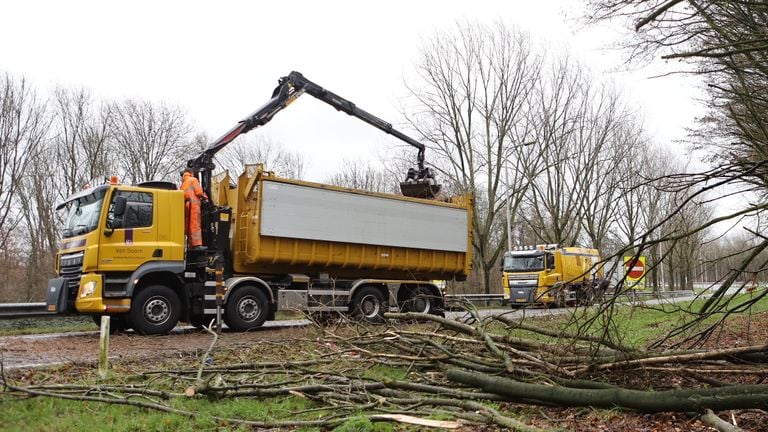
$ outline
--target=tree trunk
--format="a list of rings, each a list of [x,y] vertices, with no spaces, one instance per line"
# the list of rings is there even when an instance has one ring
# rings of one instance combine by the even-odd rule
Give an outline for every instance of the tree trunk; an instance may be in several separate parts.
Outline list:
[[[768,385],[740,385],[688,390],[642,391],[619,388],[603,389],[583,389],[558,386],[523,383],[504,378],[460,370],[452,369],[447,372],[448,379],[463,384],[481,388],[485,392],[497,394],[506,397],[510,401],[536,400],[546,403],[569,407],[588,406],[599,408],[621,408],[647,412],[703,412],[707,409],[718,411],[733,409],[768,409]]]
[[[493,269],[485,265],[483,265],[483,280],[484,292],[486,295],[490,294],[491,269]]]

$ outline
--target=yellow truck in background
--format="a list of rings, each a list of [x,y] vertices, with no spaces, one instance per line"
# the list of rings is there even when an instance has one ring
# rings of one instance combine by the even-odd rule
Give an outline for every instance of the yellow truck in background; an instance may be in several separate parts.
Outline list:
[[[185,194],[172,182],[152,181],[135,185],[119,184],[116,178],[71,196],[57,207],[68,212],[56,261],[57,278],[48,281],[47,305],[50,312],[112,316],[113,328],[132,328],[143,335],[168,333],[181,319],[199,327],[220,316],[231,329],[243,331],[259,327],[283,308],[311,313],[340,313],[379,323],[389,309],[442,314],[444,294],[432,280],[465,280],[472,267],[471,196],[442,199],[432,170],[425,165],[423,145],[345,99],[304,78],[298,71],[280,79],[271,99],[186,164],[198,178],[210,201],[203,201],[201,213],[203,248],[188,248],[185,239]],[[402,195],[383,194],[281,178],[259,166],[251,166],[235,181],[226,174],[214,176],[214,155],[240,135],[269,122],[281,110],[306,93],[417,148],[417,168],[410,168],[400,186]]]
[[[502,267],[503,302],[513,307],[519,307],[536,304],[561,306],[590,304],[602,294],[607,286],[598,250],[579,247],[561,247],[553,244],[524,247],[504,253]]]

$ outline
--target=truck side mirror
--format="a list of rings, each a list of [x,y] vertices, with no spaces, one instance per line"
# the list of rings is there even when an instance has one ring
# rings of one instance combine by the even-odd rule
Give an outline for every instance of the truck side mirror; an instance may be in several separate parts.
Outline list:
[[[124,196],[115,196],[113,203],[112,213],[111,217],[107,218],[106,225],[107,230],[103,233],[108,237],[112,235],[116,227],[120,227],[122,225],[119,221],[125,213],[127,209],[127,198]]]

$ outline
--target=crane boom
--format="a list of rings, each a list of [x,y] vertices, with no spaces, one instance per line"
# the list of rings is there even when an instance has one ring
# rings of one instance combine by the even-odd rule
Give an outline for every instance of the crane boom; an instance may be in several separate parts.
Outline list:
[[[421,198],[435,198],[441,187],[436,184],[432,170],[424,166],[424,156],[425,146],[421,143],[397,130],[391,124],[360,108],[350,101],[324,88],[305,78],[301,73],[294,71],[287,76],[280,78],[270,100],[260,107],[215,141],[197,157],[188,161],[187,166],[200,173],[202,187],[209,195],[211,171],[215,168],[213,161],[214,155],[239,136],[267,123],[279,112],[303,94],[307,93],[339,110],[359,119],[417,148],[417,169],[409,168],[405,181],[401,182],[401,192],[406,196]]]

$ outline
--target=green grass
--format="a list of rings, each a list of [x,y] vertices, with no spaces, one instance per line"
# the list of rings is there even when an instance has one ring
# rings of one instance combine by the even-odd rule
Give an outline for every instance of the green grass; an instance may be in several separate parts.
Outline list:
[[[44,430],[49,431],[111,430],[116,431],[142,431],[146,430],[163,431],[190,431],[201,428],[210,430],[205,419],[195,422],[191,422],[177,415],[168,414],[93,402],[82,402],[39,397],[34,399],[3,400],[3,430],[12,431]]]
[[[599,337],[607,326],[623,345],[630,348],[642,348],[663,337],[676,328],[693,319],[705,300],[696,300],[671,304],[653,305],[645,305],[641,303],[636,305],[622,304],[616,307],[610,321],[603,316],[596,318],[596,308],[579,309],[574,315],[537,316],[525,318],[524,323],[552,330],[565,330],[568,334],[584,333],[586,323],[592,320],[585,333]],[[507,333],[511,336],[530,339],[541,342],[553,342],[552,337],[517,329]],[[768,312],[768,295],[752,306],[751,313]],[[755,294],[741,294],[730,301],[732,306],[751,299]],[[702,321],[700,327],[712,324],[724,316],[721,312]],[[500,326],[493,324],[488,330],[497,333],[501,331]],[[735,314],[730,317],[740,316],[745,314]]]
[[[137,407],[88,401],[77,401],[46,397],[19,398],[0,392],[0,415],[2,419],[1,431],[69,431],[98,430],[123,431],[187,431],[191,432],[217,430],[252,430],[250,426],[227,422],[221,419],[234,419],[269,422],[274,421],[316,420],[326,418],[334,414],[333,409],[315,410],[315,403],[299,397],[289,396],[266,398],[239,398],[212,401],[204,398],[178,398],[161,402],[173,408],[196,413],[195,418],[173,413],[168,413]],[[365,416],[353,417],[332,430],[342,432],[365,431],[390,432],[394,430],[393,425],[386,423],[372,423]],[[284,430],[318,431],[328,429],[316,427],[290,428]],[[100,396],[95,392],[91,396]],[[112,375],[119,379],[124,377]]]
[[[625,306],[618,309],[613,321],[617,331],[623,338],[623,343],[627,346],[635,348],[641,348],[652,342],[661,338],[674,329],[694,319],[705,301],[704,299],[670,304],[634,307]],[[752,314],[768,310],[768,296],[757,302],[751,309]],[[717,313],[701,321],[700,327],[708,326],[723,318],[724,313]],[[731,300],[731,305],[735,306],[752,298],[752,294],[742,294]],[[731,316],[739,316],[739,313]]]
[[[357,418],[353,418],[338,426],[333,429],[334,432],[389,432],[395,429],[392,424],[380,422],[376,423],[371,422],[367,417],[358,417]]]
[[[38,397],[30,399],[13,399],[6,397],[0,397],[4,431],[24,431],[35,430],[58,431],[107,430],[116,431],[193,431],[222,429],[231,430],[251,430],[245,426],[237,426],[215,418],[235,418],[256,421],[267,421],[277,419],[291,420],[290,412],[304,410],[311,407],[310,403],[300,398],[290,397],[263,399],[230,399],[213,402],[203,399],[175,399],[169,403],[174,408],[200,413],[192,419],[182,415],[162,412],[140,408],[86,401],[82,402],[44,397]]]
[[[96,331],[98,328],[90,316],[59,316],[55,317],[26,318],[8,319],[0,319],[0,336],[6,336],[63,332]]]
[[[253,421],[298,420],[291,412],[312,409],[312,403],[295,397],[223,400],[214,402],[202,399],[183,401],[174,400],[169,404],[173,407],[199,413],[194,419],[181,415],[134,407],[85,401],[75,401],[43,397],[23,399],[11,399],[0,394],[0,413],[3,419],[0,431],[46,431],[77,432],[87,430],[134,431],[169,431],[192,432],[218,430],[250,431],[250,426],[233,424],[216,418],[234,418]],[[336,432],[390,432],[396,429],[393,424],[385,422],[372,422],[364,416],[352,418],[332,429]],[[309,420],[327,417],[332,411],[313,411],[302,415],[300,419]],[[284,430],[316,431],[328,429],[316,427],[287,428]]]
[[[56,316],[50,317],[28,318],[0,319],[0,336],[9,336],[54,333],[78,332],[91,331],[96,331],[100,328],[93,321],[92,316]],[[294,320],[303,319],[307,316],[299,312],[291,311],[279,311],[276,315],[276,320]],[[180,325],[188,325],[185,323],[180,323]]]

